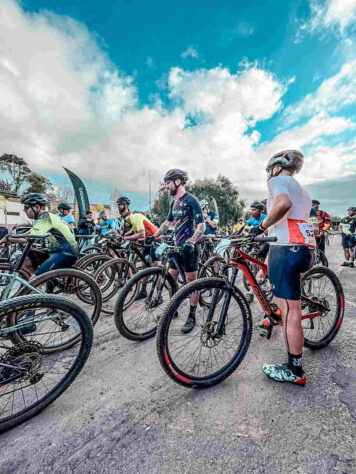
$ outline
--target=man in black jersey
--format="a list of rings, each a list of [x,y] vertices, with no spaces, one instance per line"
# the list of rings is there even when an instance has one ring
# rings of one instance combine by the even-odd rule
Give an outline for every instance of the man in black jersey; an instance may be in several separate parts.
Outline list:
[[[172,222],[174,226],[176,246],[182,248],[182,252],[177,258],[184,271],[187,283],[197,279],[198,271],[199,249],[197,243],[204,234],[205,230],[205,223],[199,202],[196,197],[186,192],[184,186],[188,179],[188,173],[179,169],[172,169],[167,172],[164,177],[165,186],[168,191],[174,198],[170,206],[170,210],[168,216],[155,235],[156,239],[159,235],[165,235]],[[195,315],[199,297],[199,293],[193,293],[190,298],[190,311],[186,322],[181,330],[185,333],[191,332],[196,323]],[[176,281],[178,278],[179,272],[173,260],[170,260],[170,273]]]

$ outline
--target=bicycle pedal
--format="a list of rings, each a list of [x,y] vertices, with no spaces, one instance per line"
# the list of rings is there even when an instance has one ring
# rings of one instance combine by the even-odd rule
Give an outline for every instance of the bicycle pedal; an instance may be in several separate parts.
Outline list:
[[[268,341],[271,337],[273,326],[273,325],[269,323],[268,325],[264,325],[264,327],[262,328],[260,328],[259,333],[260,336],[266,338]]]

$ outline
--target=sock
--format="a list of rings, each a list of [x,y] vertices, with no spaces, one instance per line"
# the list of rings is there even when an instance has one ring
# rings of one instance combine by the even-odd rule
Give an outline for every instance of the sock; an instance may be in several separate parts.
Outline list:
[[[189,317],[190,316],[195,317],[196,308],[198,307],[190,305]]]
[[[288,352],[288,365],[290,369],[295,375],[299,376],[303,375],[302,364],[302,354],[298,355],[292,354]]]

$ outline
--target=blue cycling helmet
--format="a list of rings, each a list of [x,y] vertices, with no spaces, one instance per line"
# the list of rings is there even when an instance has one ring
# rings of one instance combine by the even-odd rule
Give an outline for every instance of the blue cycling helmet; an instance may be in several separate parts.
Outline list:
[[[99,216],[100,218],[107,213],[105,212],[107,211],[103,210],[101,212],[100,210]]]

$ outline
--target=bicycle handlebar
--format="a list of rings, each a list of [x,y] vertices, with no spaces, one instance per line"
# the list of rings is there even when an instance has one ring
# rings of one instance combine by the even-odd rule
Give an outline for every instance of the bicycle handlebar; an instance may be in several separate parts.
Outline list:
[[[276,237],[267,237],[269,236],[262,237],[258,236],[252,241],[257,242],[265,243],[270,242],[277,242],[278,240],[278,238]]]

